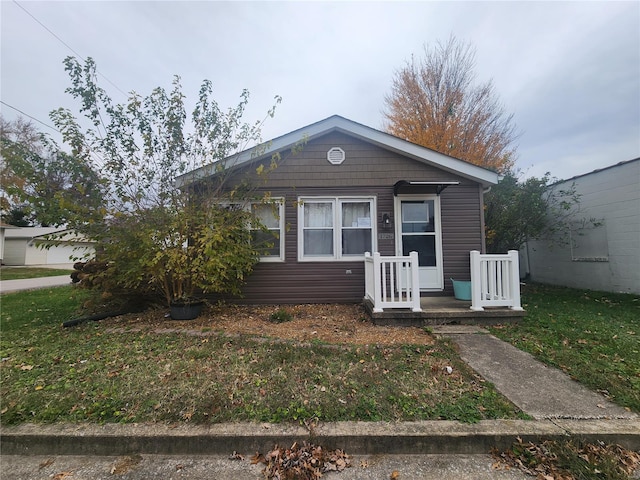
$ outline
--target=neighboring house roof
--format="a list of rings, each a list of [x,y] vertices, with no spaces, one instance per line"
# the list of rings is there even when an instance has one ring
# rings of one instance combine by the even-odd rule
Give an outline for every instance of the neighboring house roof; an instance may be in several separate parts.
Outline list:
[[[66,228],[54,227],[20,227],[15,229],[9,230],[5,232],[6,238],[19,238],[32,239],[44,235],[49,235],[54,233],[61,232],[66,230]]]
[[[614,168],[628,164],[634,162],[640,161],[640,157],[633,159],[619,162],[615,164],[611,165],[598,169],[592,171],[587,173],[574,176],[565,180],[560,180],[554,183],[553,185],[559,184],[576,180],[576,179],[590,175],[595,174]]]
[[[304,139],[309,141],[332,132],[341,132],[368,142],[388,150],[395,152],[479,183],[486,187],[497,184],[499,180],[499,175],[492,171],[407,141],[400,138],[347,119],[337,115],[325,119],[276,138],[255,148],[244,151],[223,160],[227,168],[237,168],[249,162],[262,160],[277,152],[285,150],[294,146]],[[215,164],[209,164],[176,178],[177,186],[182,186],[214,174],[216,170]]]
[[[18,227],[13,229],[9,229],[5,231],[5,239],[43,240],[47,240],[54,238],[59,241],[66,242],[85,242],[89,241],[83,236],[76,233],[72,230],[62,227]]]

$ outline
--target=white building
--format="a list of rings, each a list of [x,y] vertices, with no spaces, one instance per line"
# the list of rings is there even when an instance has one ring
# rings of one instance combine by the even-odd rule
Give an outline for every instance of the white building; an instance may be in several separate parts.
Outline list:
[[[4,251],[2,260],[3,264],[10,266],[29,265],[40,265],[69,264],[94,252],[94,246],[92,242],[70,230],[64,228],[46,227],[19,227],[8,229],[4,232]]]
[[[640,294],[640,157],[566,180],[556,184],[551,188],[564,189],[574,183],[577,193],[581,195],[579,202],[579,218],[594,219],[594,222],[577,222],[571,227],[569,245],[558,245],[545,240],[530,241],[525,248],[530,278],[536,282],[595,290]]]

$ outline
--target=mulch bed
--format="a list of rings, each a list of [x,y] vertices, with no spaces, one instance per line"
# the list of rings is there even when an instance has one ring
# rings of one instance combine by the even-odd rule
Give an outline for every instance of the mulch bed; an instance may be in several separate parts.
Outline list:
[[[153,331],[159,333],[180,332],[197,335],[209,335],[222,332],[229,335],[245,335],[274,338],[303,342],[320,341],[333,344],[382,345],[410,344],[423,345],[430,345],[434,343],[433,336],[420,327],[408,327],[377,326],[372,323],[361,305],[343,304],[307,304],[303,305],[271,305],[261,306],[227,305],[208,307],[200,317],[194,320],[178,321],[167,318],[167,309],[154,309],[141,313],[124,315],[109,320],[110,330],[114,331],[133,330]],[[271,320],[271,314],[282,310],[291,314],[293,320],[277,323]]]

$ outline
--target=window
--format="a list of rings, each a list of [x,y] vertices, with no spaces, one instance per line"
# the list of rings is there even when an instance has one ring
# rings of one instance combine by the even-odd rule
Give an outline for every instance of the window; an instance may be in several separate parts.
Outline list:
[[[261,261],[284,261],[284,203],[281,199],[277,199],[268,204],[262,203],[252,203],[251,208],[252,214],[259,220],[263,227],[261,228],[253,228],[251,233],[252,241],[261,252]]]
[[[574,222],[571,226],[570,231],[570,242],[572,261],[577,262],[609,262],[607,233],[604,219],[578,222]]]
[[[359,259],[367,251],[371,252],[374,248],[374,199],[370,197],[346,197],[324,198],[305,197],[299,199],[299,260],[315,260]]]

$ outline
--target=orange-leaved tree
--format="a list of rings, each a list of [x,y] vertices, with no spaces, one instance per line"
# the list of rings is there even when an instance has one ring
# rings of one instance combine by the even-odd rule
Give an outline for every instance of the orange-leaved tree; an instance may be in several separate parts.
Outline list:
[[[385,98],[385,128],[391,134],[450,156],[505,174],[514,166],[516,148],[513,143],[517,137],[512,115],[507,115],[497,97],[492,81],[479,85],[474,84],[475,51],[470,44],[460,43],[453,35],[446,44],[438,43],[431,48],[424,47],[424,55],[419,59],[413,58],[394,74],[391,91]]]

